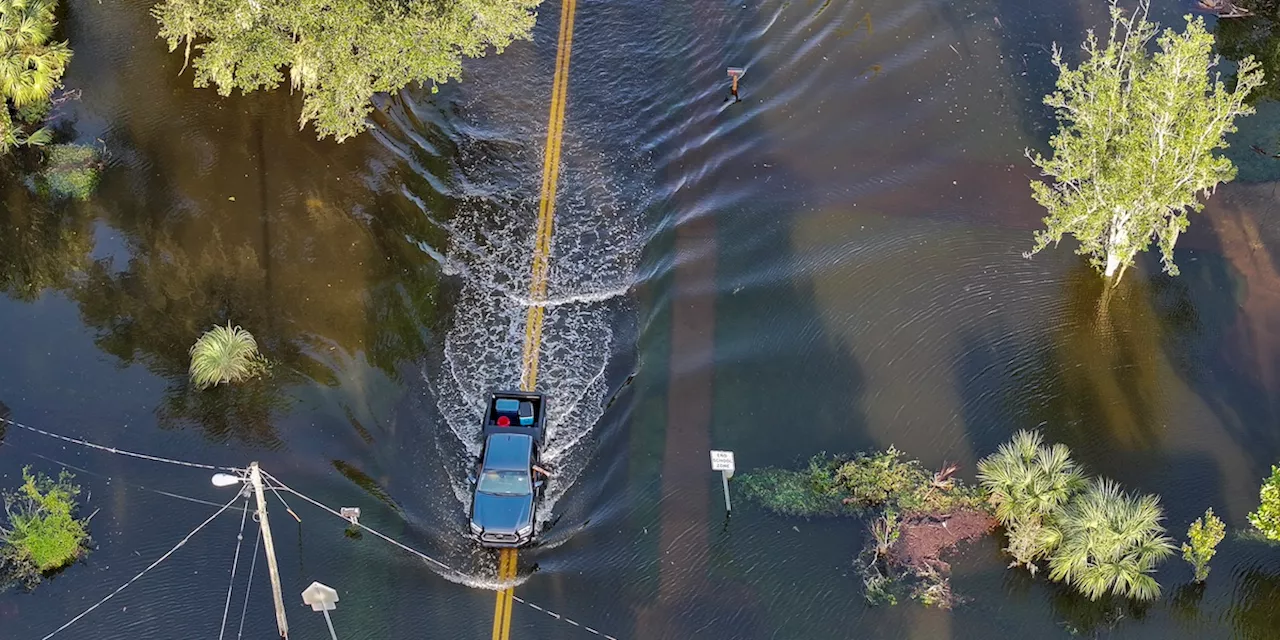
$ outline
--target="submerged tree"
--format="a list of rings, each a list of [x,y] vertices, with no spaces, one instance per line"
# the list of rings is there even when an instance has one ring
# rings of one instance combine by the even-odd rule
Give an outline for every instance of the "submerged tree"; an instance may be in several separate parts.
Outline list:
[[[1254,112],[1245,99],[1264,82],[1258,64],[1251,57],[1240,61],[1234,91],[1228,91],[1216,73],[1211,82],[1209,74],[1220,62],[1211,52],[1214,37],[1206,32],[1203,20],[1188,17],[1184,33],[1167,30],[1157,38],[1158,52],[1148,55],[1148,43],[1156,36],[1157,26],[1146,19],[1150,2],[1142,0],[1134,16],[1127,18],[1111,0],[1112,25],[1105,46],[1090,31],[1084,45],[1085,60],[1074,70],[1063,59],[1062,50],[1055,46],[1053,60],[1060,73],[1056,91],[1044,99],[1056,112],[1061,128],[1051,139],[1052,158],[1028,151],[1028,156],[1052,182],[1032,181],[1034,199],[1048,210],[1045,230],[1038,232],[1031,255],[1071,234],[1080,243],[1078,253],[1090,256],[1091,263],[1117,282],[1138,254],[1156,241],[1167,273],[1178,274],[1172,253],[1179,234],[1188,227],[1187,210],[1199,211],[1203,206],[1197,196],[1208,196],[1218,184],[1235,178],[1233,162],[1212,152],[1227,146],[1223,136],[1235,130],[1234,118]]]
[[[1191,564],[1195,572],[1194,581],[1198,583],[1204,582],[1209,572],[1209,562],[1216,553],[1216,547],[1225,536],[1225,525],[1221,519],[1215,516],[1211,507],[1206,512],[1203,517],[1194,521],[1188,531],[1188,542],[1182,545],[1182,551],[1184,559]]]
[[[275,88],[283,79],[283,69],[288,67],[290,86],[303,92],[304,102],[300,125],[313,121],[321,137],[333,135],[339,142],[362,131],[375,93],[396,91],[412,83],[440,83],[460,76],[462,57],[481,57],[491,45],[500,52],[515,39],[526,37],[535,22],[533,10],[542,0],[402,0],[165,0],[152,10],[171,51],[183,46],[185,59],[194,67],[196,87],[215,85],[221,95]]]
[[[65,42],[49,42],[55,26],[54,15],[57,0],[0,0],[0,96],[4,103],[0,110],[0,153],[6,153],[15,146],[47,144],[51,137],[51,132],[43,127],[29,133],[24,125],[33,126],[42,120],[49,107],[50,97],[59,86],[72,52]]]
[[[1160,586],[1150,574],[1160,562],[1173,553],[1173,545],[1160,524],[1163,514],[1155,495],[1132,496],[1126,493],[1114,482],[1100,478],[1094,481],[1083,493],[1068,503],[1057,518],[1056,525],[1061,535],[1061,543],[1050,558],[1050,579],[1067,582],[1092,600],[1110,594],[1142,600],[1154,600],[1160,595]]]
[[[1280,466],[1272,466],[1271,475],[1263,484],[1260,490],[1260,505],[1257,510],[1248,515],[1248,519],[1253,526],[1268,539],[1280,541]]]

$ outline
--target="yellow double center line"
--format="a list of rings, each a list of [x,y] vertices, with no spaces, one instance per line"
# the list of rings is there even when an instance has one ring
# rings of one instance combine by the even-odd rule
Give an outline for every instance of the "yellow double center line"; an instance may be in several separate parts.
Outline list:
[[[576,0],[562,0],[559,35],[546,143],[530,285],[530,305],[527,312],[522,364],[522,390],[533,391],[536,387],[539,355],[544,321],[557,183],[559,179],[561,147]],[[493,628],[493,640],[509,640],[513,599],[513,589],[509,587],[497,592]],[[517,554],[515,549],[502,549],[499,555],[498,580],[505,582],[514,580],[517,572]]]

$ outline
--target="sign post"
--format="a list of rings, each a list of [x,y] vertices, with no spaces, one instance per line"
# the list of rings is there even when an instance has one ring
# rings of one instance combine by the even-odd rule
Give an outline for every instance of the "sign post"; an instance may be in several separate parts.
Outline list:
[[[727,512],[731,512],[731,502],[728,485],[728,480],[733,476],[735,469],[735,461],[733,451],[715,450],[711,450],[710,454],[711,458],[711,467],[713,471],[720,471],[722,474],[722,482]]]
[[[334,609],[339,599],[337,591],[319,582],[313,582],[307,589],[302,592],[302,598],[305,605],[309,605],[315,611],[322,612],[326,621],[332,640],[338,640],[328,612]]]

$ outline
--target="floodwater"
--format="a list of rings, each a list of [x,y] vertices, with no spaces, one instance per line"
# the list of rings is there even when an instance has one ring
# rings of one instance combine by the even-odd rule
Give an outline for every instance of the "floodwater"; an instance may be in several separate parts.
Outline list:
[[[1280,455],[1280,274],[1271,254],[1280,243],[1275,170],[1255,165],[1217,193],[1178,247],[1182,276],[1169,279],[1146,257],[1102,306],[1102,282],[1067,246],[1023,259],[1042,214],[1030,198],[1025,147],[1043,148],[1053,123],[1039,98],[1052,87],[1051,43],[1072,49],[1105,18],[1105,1],[580,0],[577,13],[539,390],[552,400],[550,455],[556,464],[542,546],[522,553],[518,597],[621,639],[731,639],[1064,637],[1267,638],[1280,636],[1280,548],[1241,538],[1262,477]],[[361,506],[364,522],[448,564],[447,572],[373,538],[345,538],[341,522],[293,497],[297,523],[272,496],[272,521],[294,636],[324,637],[323,620],[296,603],[312,579],[340,590],[334,622],[342,639],[490,637],[496,558],[464,541],[465,461],[475,449],[476,400],[491,387],[517,385],[559,10],[554,0],[543,5],[533,39],[466,65],[464,82],[381,98],[371,132],[337,146],[295,126],[301,100],[285,91],[222,98],[179,75],[181,56],[166,53],[144,1],[65,3],[64,30],[76,52],[65,83],[83,93],[64,115],[79,140],[104,146],[111,160],[96,196],[87,203],[42,204],[10,175],[0,189],[0,402],[22,423],[146,453],[229,466],[256,460],[285,483],[331,506]],[[706,449],[735,449],[739,469],[796,464],[815,453],[894,445],[930,465],[959,460],[963,475],[1016,429],[1035,427],[1072,447],[1081,463],[1136,490],[1160,493],[1175,536],[1210,505],[1230,527],[1204,589],[1189,588],[1190,569],[1175,557],[1159,570],[1165,597],[1144,607],[1095,605],[1023,572],[1006,571],[993,538],[954,557],[954,588],[969,600],[952,611],[866,605],[851,562],[863,543],[858,522],[776,518],[738,500],[727,519]],[[0,448],[0,481],[10,486],[23,464],[53,474],[62,464],[78,467],[97,551],[33,591],[0,594],[0,639],[41,638],[157,559],[232,495],[209,485],[208,473],[87,450],[10,427]],[[240,517],[228,511],[146,576],[57,638],[209,638],[220,632]],[[198,394],[185,385],[186,351],[200,331],[229,319],[253,331],[274,364],[269,379]],[[594,638],[585,630],[516,603],[511,638]],[[256,567],[243,637],[272,638],[274,624],[263,567]],[[225,638],[237,632],[253,534],[246,532]],[[740,103],[727,102],[726,66],[745,66]],[[1275,127],[1244,125],[1236,148],[1270,140]],[[1158,6],[1155,18],[1175,25],[1191,1]],[[215,503],[183,502],[156,489]]]

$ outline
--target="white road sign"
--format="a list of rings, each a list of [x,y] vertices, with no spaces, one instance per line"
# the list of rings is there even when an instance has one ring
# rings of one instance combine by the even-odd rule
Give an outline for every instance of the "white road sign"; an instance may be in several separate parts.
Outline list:
[[[711,469],[714,471],[725,471],[731,473],[735,471],[735,463],[733,451],[714,450],[710,450],[711,462]]]

